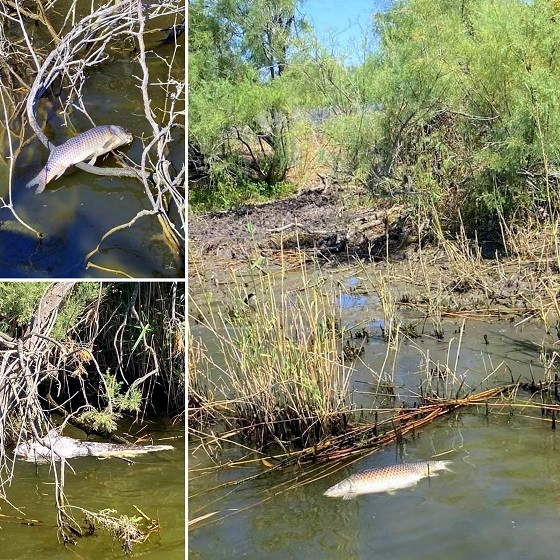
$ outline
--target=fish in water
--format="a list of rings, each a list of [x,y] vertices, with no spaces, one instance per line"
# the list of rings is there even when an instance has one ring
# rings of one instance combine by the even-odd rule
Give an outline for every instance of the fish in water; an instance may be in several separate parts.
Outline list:
[[[15,456],[26,461],[40,463],[49,462],[53,459],[58,460],[84,456],[93,456],[105,458],[110,457],[132,457],[147,453],[175,449],[171,445],[148,445],[142,446],[130,444],[118,444],[82,441],[69,437],[61,436],[55,428],[43,438],[37,441],[29,441],[19,444],[14,451]]]
[[[27,189],[37,184],[36,194],[41,193],[50,181],[59,177],[65,172],[67,168],[75,164],[89,159],[88,163],[92,166],[97,157],[133,141],[133,135],[128,130],[116,125],[101,125],[93,128],[70,139],[53,149],[49,156],[46,166],[41,170],[37,176],[26,184]]]
[[[419,480],[426,477],[439,476],[437,471],[450,470],[448,466],[452,461],[426,461],[420,462],[398,464],[360,472],[349,477],[328,489],[323,495],[330,497],[341,497],[345,500],[352,499],[359,495],[364,494],[384,492],[392,493],[396,490],[416,485]]]

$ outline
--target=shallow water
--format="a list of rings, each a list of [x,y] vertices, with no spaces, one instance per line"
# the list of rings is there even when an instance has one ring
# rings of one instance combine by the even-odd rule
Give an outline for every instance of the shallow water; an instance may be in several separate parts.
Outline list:
[[[217,512],[189,528],[189,558],[201,559],[240,558],[300,558],[469,559],[552,558],[557,556],[556,528],[560,522],[560,471],[557,466],[559,435],[537,409],[505,407],[499,408],[466,408],[431,423],[403,441],[351,463],[341,463],[337,472],[326,474],[325,466],[309,465],[281,472],[269,470],[259,460],[216,470],[204,450],[192,442],[189,452],[189,520]],[[448,365],[462,381],[465,393],[515,381],[543,380],[544,372],[540,354],[543,349],[552,354],[558,338],[546,333],[540,324],[515,320],[484,322],[482,312],[475,319],[449,318],[443,321],[445,340],[437,341],[431,334],[431,322],[426,322],[424,334],[416,339],[402,339],[395,361],[392,354],[386,364],[386,375],[398,389],[394,403],[418,401],[419,386],[426,380],[426,363]],[[356,363],[350,389],[358,406],[369,408],[374,405],[375,372],[381,372],[388,346],[382,339],[380,327],[383,323],[378,298],[365,294],[345,295],[340,299],[343,326],[363,325],[372,333]],[[419,482],[415,489],[402,489],[393,494],[370,494],[347,501],[324,497],[323,491],[355,472],[401,462],[421,461],[436,457],[453,461],[452,471]],[[225,445],[218,459],[222,462],[239,459],[244,451],[232,445]],[[423,331],[419,315],[398,311],[407,321],[416,322],[419,335]],[[192,333],[208,342],[203,327],[193,326]],[[247,481],[217,488],[243,479]]]
[[[537,421],[466,413],[436,422],[415,438],[407,438],[404,444],[390,447],[322,480],[279,495],[267,491],[289,476],[271,475],[262,480],[231,488],[228,496],[210,507],[232,515],[218,522],[191,529],[189,533],[189,558],[359,558],[414,559],[455,558],[461,559],[490,558],[553,558],[557,551],[556,527],[560,520],[560,478],[557,467],[557,432]],[[393,495],[379,494],[363,495],[349,502],[322,496],[327,488],[354,472],[400,462],[421,460],[446,451],[445,458],[453,461],[453,472],[420,481],[415,489],[402,489]],[[189,508],[193,513],[214,495],[189,500]],[[229,472],[216,475],[203,484],[217,484],[234,475]],[[201,491],[202,483],[189,481],[189,492]],[[236,476],[247,476],[252,473],[246,469]],[[271,494],[271,499],[261,504],[256,503]],[[252,504],[257,504],[244,511],[234,512]]]
[[[137,457],[132,465],[118,459],[102,460],[92,457],[77,458],[69,461],[74,473],[67,467],[65,490],[67,502],[94,511],[109,508],[117,510],[119,515],[138,515],[135,505],[151,518],[158,518],[161,526],[159,534],[154,532],[147,543],[134,545],[130,558],[171,559],[183,559],[185,555],[185,466],[184,429],[180,426],[162,428],[154,431],[154,439],[176,437],[173,441],[164,441],[174,446],[174,450],[152,453]],[[29,559],[41,558],[58,559],[67,558],[102,559],[125,558],[120,542],[115,542],[101,529],[94,535],[78,539],[77,545],[65,545],[58,543],[52,480],[49,466],[17,461],[14,479],[8,490],[8,497],[12,504],[21,508],[23,514],[11,509],[8,505],[2,503],[2,514],[40,520],[44,524],[28,526],[0,516],[0,558]],[[83,521],[78,511],[75,519]],[[79,434],[67,432],[73,437]]]
[[[20,152],[15,165],[12,192],[14,209],[21,219],[45,236],[40,242],[35,233],[21,225],[8,209],[0,209],[0,277],[47,277],[94,278],[121,277],[117,271],[136,278],[183,277],[182,257],[174,253],[165,242],[159,222],[155,216],[143,216],[132,226],[116,232],[103,241],[99,252],[89,260],[96,267],[87,267],[86,255],[97,247],[103,235],[116,226],[129,222],[141,211],[151,208],[142,184],[135,179],[100,177],[77,169],[69,170],[60,178],[48,184],[45,192],[35,195],[33,189],[26,189],[24,185],[41,170],[48,157],[48,150],[35,138]],[[96,125],[113,124],[124,126],[134,134],[134,142],[120,149],[137,164],[142,152],[142,137],[145,142],[151,131],[144,116],[137,76],[140,70],[138,63],[124,50],[120,52],[110,51],[112,59],[88,71],[84,88],[83,102]],[[67,128],[53,99],[41,99],[37,110],[39,123],[53,144],[59,144],[92,126],[86,118],[77,111],[72,111]],[[184,36],[174,59],[173,45],[157,45],[154,39],[166,36],[162,32],[148,37],[147,49],[154,48],[159,56],[171,62],[176,79],[184,81]],[[175,129],[170,158],[178,172],[184,164],[184,131]],[[155,56],[147,55],[151,83],[167,80],[167,67]],[[3,161],[0,167],[0,197],[8,198],[8,168]],[[164,107],[165,97],[154,88],[149,92],[157,114]],[[95,165],[116,167],[113,156],[109,155],[106,160],[99,158]],[[58,7],[63,10],[65,3],[59,0]]]

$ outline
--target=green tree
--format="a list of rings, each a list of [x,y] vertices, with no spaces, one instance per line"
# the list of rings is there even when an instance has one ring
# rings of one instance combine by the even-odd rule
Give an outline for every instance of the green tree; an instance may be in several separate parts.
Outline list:
[[[296,0],[217,0],[206,2],[195,0],[190,5],[189,15],[190,43],[189,72],[189,148],[193,155],[198,155],[198,165],[206,170],[211,188],[217,196],[216,204],[224,205],[255,194],[274,194],[277,185],[284,181],[294,158],[294,139],[291,133],[291,115],[294,105],[289,89],[282,77],[289,62],[290,47],[294,44],[296,30],[301,31],[306,27],[295,15]]]
[[[558,159],[560,145],[558,131],[560,124],[558,54],[560,35],[554,3],[545,0],[528,3],[511,0],[465,0],[461,2],[412,0],[398,2],[387,12],[377,18],[376,28],[380,36],[380,48],[376,56],[379,70],[376,75],[380,102],[384,108],[379,141],[375,147],[376,157],[372,157],[371,177],[411,174],[416,190],[427,192],[446,205],[456,219],[458,207],[467,215],[473,230],[499,215],[507,216],[522,211],[555,211],[558,205],[555,165]]]

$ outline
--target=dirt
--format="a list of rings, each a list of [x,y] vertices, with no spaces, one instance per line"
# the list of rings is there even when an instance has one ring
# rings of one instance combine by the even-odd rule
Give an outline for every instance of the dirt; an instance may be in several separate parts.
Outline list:
[[[189,218],[189,258],[203,259],[206,265],[211,265],[213,259],[246,259],[248,255],[263,251],[267,253],[283,250],[300,249],[307,251],[326,261],[338,263],[357,258],[375,260],[385,258],[388,246],[392,258],[403,258],[414,233],[414,225],[406,206],[396,204],[387,199],[374,199],[363,189],[335,184],[327,186],[319,185],[305,190],[290,198],[263,204],[248,205],[234,211],[210,213]]]
[[[422,305],[434,297],[441,308],[451,312],[480,309],[490,310],[489,315],[501,316],[510,312],[543,317],[548,325],[560,324],[551,295],[559,289],[555,257],[539,247],[555,248],[554,243],[534,239],[531,244],[536,252],[524,256],[496,257],[497,243],[463,239],[430,243],[429,224],[420,224],[409,200],[397,205],[397,200],[385,198],[375,199],[364,190],[353,187],[333,184],[316,186],[300,192],[290,198],[264,204],[248,205],[235,211],[210,213],[189,218],[189,277],[202,279],[192,284],[199,291],[208,292],[231,281],[232,273],[241,275],[262,265],[261,271],[273,271],[290,264],[290,256],[294,255],[292,271],[298,272],[301,255],[330,270],[344,281],[345,276],[359,276],[362,267],[372,264],[377,274],[384,274],[394,289],[398,288],[397,277],[406,280],[400,291],[411,295],[410,305]],[[421,252],[417,240],[425,229]]]

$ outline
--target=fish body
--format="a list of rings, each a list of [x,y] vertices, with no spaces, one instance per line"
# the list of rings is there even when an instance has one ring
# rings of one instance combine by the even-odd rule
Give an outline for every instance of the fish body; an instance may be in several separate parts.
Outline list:
[[[96,158],[118,147],[132,142],[133,136],[128,130],[116,125],[101,125],[93,128],[70,139],[52,150],[45,166],[36,177],[26,184],[27,189],[37,184],[36,194],[40,193],[50,181],[59,177],[71,166],[86,160],[92,166]]]
[[[113,456],[122,457],[132,457],[147,453],[174,449],[169,445],[149,445],[143,446],[128,444],[121,444],[105,443],[81,441],[73,438],[62,436],[55,430],[51,430],[42,440],[23,442],[16,447],[14,452],[15,456],[25,461],[41,463],[48,462],[55,460],[67,459],[84,456],[93,456],[105,458]]]
[[[330,497],[341,497],[345,500],[352,499],[359,495],[373,493],[385,492],[392,493],[399,489],[415,486],[419,480],[428,477],[438,476],[438,471],[449,470],[448,466],[452,461],[426,461],[420,462],[398,464],[360,472],[345,479],[327,490],[324,495]]]

